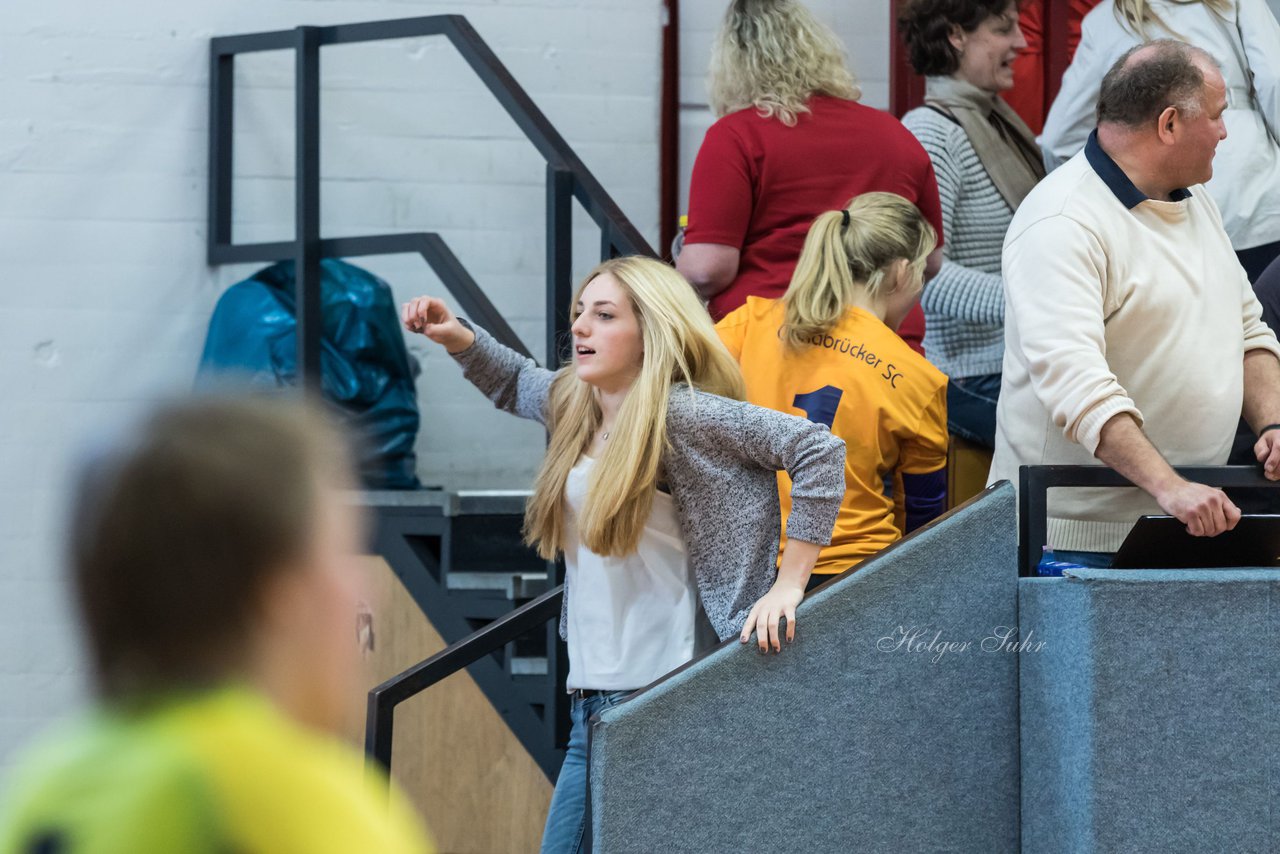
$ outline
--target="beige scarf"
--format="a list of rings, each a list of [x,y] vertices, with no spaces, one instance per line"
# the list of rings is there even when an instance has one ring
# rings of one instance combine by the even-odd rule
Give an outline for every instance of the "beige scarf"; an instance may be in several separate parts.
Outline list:
[[[931,76],[926,78],[925,103],[946,112],[960,124],[995,186],[1014,211],[1023,199],[1045,174],[1042,154],[1030,129],[1002,98],[957,78],[948,76]]]

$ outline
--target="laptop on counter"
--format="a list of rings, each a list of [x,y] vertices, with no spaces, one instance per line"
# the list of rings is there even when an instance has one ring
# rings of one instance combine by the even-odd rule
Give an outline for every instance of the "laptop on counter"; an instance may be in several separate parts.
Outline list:
[[[1148,515],[1139,519],[1113,558],[1112,568],[1209,568],[1280,567],[1280,514],[1244,515],[1235,528],[1214,537],[1195,537],[1187,533],[1185,524],[1172,516]]]

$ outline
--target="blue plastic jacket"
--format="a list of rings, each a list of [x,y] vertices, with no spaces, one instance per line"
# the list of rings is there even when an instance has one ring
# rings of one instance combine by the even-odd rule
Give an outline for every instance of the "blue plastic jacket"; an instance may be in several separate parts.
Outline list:
[[[321,298],[324,320],[321,347],[321,387],[324,398],[338,406],[362,439],[360,471],[365,487],[373,489],[409,489],[419,487],[414,446],[420,420],[413,374],[390,285],[368,272],[338,259],[321,261]],[[273,265],[230,287],[220,298],[213,313],[197,377],[197,388],[223,384],[230,380],[247,383],[254,390],[286,388],[297,385],[297,371],[294,261],[284,261]]]

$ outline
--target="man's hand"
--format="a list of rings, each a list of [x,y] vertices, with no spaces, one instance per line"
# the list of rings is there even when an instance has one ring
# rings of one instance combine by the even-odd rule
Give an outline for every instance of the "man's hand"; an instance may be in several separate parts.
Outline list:
[[[1280,429],[1271,429],[1263,433],[1254,446],[1255,457],[1263,467],[1265,477],[1270,480],[1280,480]]]
[[[1280,479],[1280,429],[1274,426],[1280,422],[1280,362],[1270,350],[1253,349],[1246,352],[1244,358],[1244,399],[1243,414],[1246,422],[1260,436],[1254,446],[1255,457],[1263,467],[1264,476],[1272,481]]]
[[[1214,536],[1234,528],[1241,518],[1241,512],[1230,500],[1222,490],[1179,478],[1171,487],[1154,496],[1163,510],[1183,522],[1192,536]]]
[[[1095,453],[1098,458],[1153,496],[1163,510],[1183,522],[1192,536],[1214,536],[1234,528],[1241,517],[1241,512],[1230,500],[1222,490],[1189,481],[1179,476],[1148,440],[1130,413],[1122,412],[1108,420],[1102,428],[1100,442]]]

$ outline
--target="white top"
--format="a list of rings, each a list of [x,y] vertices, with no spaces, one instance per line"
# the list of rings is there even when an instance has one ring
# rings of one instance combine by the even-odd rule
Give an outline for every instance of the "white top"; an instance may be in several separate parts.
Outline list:
[[[1251,348],[1280,353],[1275,336],[1260,319],[1261,308],[1223,230],[1216,204],[1199,184],[1182,201],[1147,200],[1101,151],[1090,148],[1050,174],[1034,188],[1015,213],[1004,247],[1003,262],[1006,296],[1006,345],[994,457],[988,482],[1008,479],[1017,484],[1019,465],[1099,465],[1094,455],[1104,423],[1118,413],[1132,413],[1154,445],[1172,465],[1220,465],[1227,459],[1243,401],[1243,355]],[[1136,489],[1076,489],[1052,491],[1049,506],[1049,545],[1072,550],[1115,551],[1140,514],[1160,512],[1149,495]],[[1130,209],[1117,195],[1117,191],[1139,201]]]
[[[698,595],[672,496],[656,490],[652,509],[634,553],[621,557],[601,557],[580,544],[574,521],[584,506],[593,459],[584,455],[569,473],[565,496],[571,513],[565,560],[568,585],[574,590],[567,611],[567,639],[569,658],[568,689],[624,690],[644,687],[692,658],[695,646],[695,619],[698,607]]]
[[[1280,150],[1269,141],[1261,116],[1265,114],[1273,129],[1280,133],[1280,26],[1264,0],[1236,0],[1225,19],[1200,2],[1176,3],[1166,0],[1150,0],[1149,7],[1170,29],[1151,24],[1146,29],[1152,38],[1173,37],[1204,49],[1219,61],[1228,89],[1228,109],[1224,116],[1228,137],[1218,145],[1213,177],[1207,186],[1221,210],[1224,226],[1235,249],[1243,250],[1280,240]],[[1080,151],[1096,122],[1096,107],[1101,79],[1114,62],[1141,39],[1118,22],[1112,0],[1104,0],[1083,18],[1081,42],[1047,118],[1040,141],[1047,167],[1051,170]],[[1247,68],[1253,71],[1259,112],[1250,108]]]

